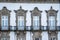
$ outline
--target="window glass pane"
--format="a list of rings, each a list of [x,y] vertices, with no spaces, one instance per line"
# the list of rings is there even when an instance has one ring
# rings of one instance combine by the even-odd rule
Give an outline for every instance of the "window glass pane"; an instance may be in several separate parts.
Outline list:
[[[2,16],[2,19],[4,19],[4,16]]]
[[[33,29],[35,30],[39,29],[39,16],[33,16]]]
[[[2,20],[2,25],[4,28],[4,20]]]
[[[8,20],[5,20],[5,26],[8,26]]]
[[[7,15],[5,18],[6,19],[8,19]]]
[[[33,26],[37,26],[38,28],[39,24],[39,16],[33,16]]]
[[[2,29],[4,29],[8,28],[8,16],[1,16],[1,23]]]
[[[49,19],[49,25],[51,30],[54,30],[55,28],[55,17],[54,16],[50,16]]]
[[[22,27],[23,25],[24,27],[24,17],[22,16],[18,16],[18,26]]]

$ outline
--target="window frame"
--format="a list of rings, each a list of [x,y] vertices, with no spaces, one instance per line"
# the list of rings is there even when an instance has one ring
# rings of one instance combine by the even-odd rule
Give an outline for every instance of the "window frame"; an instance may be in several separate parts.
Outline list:
[[[18,22],[17,20],[18,24],[18,30],[24,30],[24,16],[18,16]],[[22,24],[21,25],[21,23],[22,23]]]
[[[55,22],[56,24],[55,17],[56,16],[49,16],[49,30],[55,30],[56,29]],[[53,25],[52,26],[52,24],[53,24]]]
[[[38,16],[33,16],[33,26],[34,30],[35,30],[39,29],[40,23],[39,19],[40,21],[40,17]],[[37,23],[37,24],[36,25],[36,23]]]
[[[7,15],[2,15],[1,18],[1,24],[2,30],[4,30],[8,29],[8,22],[9,20]]]

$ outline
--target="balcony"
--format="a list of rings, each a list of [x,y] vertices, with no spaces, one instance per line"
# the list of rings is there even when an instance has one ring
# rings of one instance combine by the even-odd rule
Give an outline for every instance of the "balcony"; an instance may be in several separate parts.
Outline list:
[[[47,30],[54,31],[60,31],[60,26],[56,26],[56,28],[50,28]]]
[[[47,26],[41,26],[41,30],[46,31],[47,30]]]
[[[8,30],[9,29],[8,26],[3,26],[5,27],[1,27],[1,30]]]
[[[35,27],[31,26],[31,30],[36,31],[47,31],[47,26]]]
[[[10,26],[10,31],[24,31],[26,29],[24,27],[20,27],[14,26]]]
[[[10,26],[10,31],[15,31],[16,30],[16,26]]]
[[[37,27],[33,26],[35,27],[31,26],[30,29],[32,31],[39,31],[40,29],[40,27]]]
[[[60,26],[57,26],[57,30],[60,31]]]
[[[48,31],[49,30],[48,26],[42,26],[39,28],[35,28],[32,26],[26,26],[22,28],[19,27],[19,30],[17,26],[9,26],[9,28],[3,28],[3,30],[0,26],[0,30],[3,31]],[[60,26],[57,26],[57,29],[51,30],[49,31],[60,31]]]
[[[2,27],[1,25],[0,30],[1,31],[9,31],[10,30],[10,26],[8,26]]]
[[[56,30],[55,26],[51,26],[53,27],[49,27],[49,30],[53,30],[52,31]]]
[[[26,31],[30,31],[31,30],[31,26],[26,26]]]
[[[17,27],[19,31],[20,30],[24,30],[24,27],[22,25],[21,27]]]
[[[34,26],[33,25],[33,30],[40,30],[40,27]]]

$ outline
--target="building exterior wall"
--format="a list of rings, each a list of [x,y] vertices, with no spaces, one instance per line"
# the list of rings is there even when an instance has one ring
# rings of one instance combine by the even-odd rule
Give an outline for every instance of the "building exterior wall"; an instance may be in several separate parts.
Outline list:
[[[35,37],[41,37],[41,40],[49,40],[50,37],[49,37],[49,33],[51,33],[52,35],[54,35],[54,33],[57,33],[55,34],[57,36],[57,40],[60,40],[60,31],[59,30],[58,31],[53,31],[53,32],[48,30],[46,31],[46,30],[45,31],[44,30],[42,31],[42,30],[38,30],[36,31],[36,30],[34,31],[34,30],[31,30],[30,31],[28,30],[26,31],[26,30],[22,31],[21,30],[14,30],[14,31],[11,31],[11,30],[5,32],[5,31],[3,33],[6,33],[8,37],[9,36],[10,37],[10,40],[18,40],[19,37],[25,38],[23,40],[34,40]],[[27,12],[27,11],[22,11],[24,14],[18,14],[18,13],[21,13],[19,10],[21,9],[17,10],[18,9],[18,7],[17,8],[15,7],[15,8],[12,7],[10,8],[7,6],[8,9],[12,9],[12,10],[15,10],[15,13],[18,14],[20,16],[23,15],[25,17],[25,20],[24,21],[25,21],[25,27],[26,27],[26,25],[29,25],[29,24],[26,24],[28,20],[29,21],[29,19],[26,21],[26,19],[27,18],[25,12]],[[45,14],[43,12],[45,12],[46,8],[43,7],[43,8],[40,8],[40,6],[38,5],[37,8],[40,10],[41,9],[42,11],[39,11],[38,12],[36,10],[34,10],[35,13],[39,13],[42,12],[42,14]],[[28,5],[28,7],[25,6],[26,8],[25,9],[28,9],[28,11],[30,13],[30,10],[33,10],[36,6],[33,7],[31,6],[32,4],[29,5],[32,7],[31,9],[28,8],[30,6]],[[15,24],[15,22],[14,22],[14,24],[11,24],[13,22],[9,23],[9,27],[10,25],[14,25],[14,26],[12,26],[12,27],[16,26],[17,27],[17,17],[15,16],[16,19],[16,25],[14,25]],[[59,10],[58,13],[60,12],[59,7],[57,6],[57,10]],[[2,34],[1,33],[3,32],[0,30],[0,38]],[[55,8],[56,9],[51,3],[51,6],[49,6],[49,9],[50,7],[53,6],[53,8]],[[40,23],[40,26],[45,26],[45,24],[44,25],[42,25],[42,23]],[[40,14],[32,14],[36,16],[36,15],[39,15],[40,16]],[[25,8],[22,5],[23,9]],[[14,14],[14,13],[11,13],[11,15]],[[48,11],[48,7],[46,6]],[[11,18],[11,20],[13,20],[13,18]],[[32,22],[30,26],[32,25]],[[44,19],[43,21],[46,20]],[[47,5],[49,5],[48,3]],[[15,8],[17,9],[15,10]],[[17,11],[18,13],[16,13]],[[14,17],[14,15],[12,17]],[[30,16],[28,16],[30,18]],[[9,22],[11,21],[9,20]],[[14,5],[11,5],[14,6]],[[40,18],[43,19],[41,18],[42,16]],[[14,21],[15,21],[15,18]],[[42,20],[39,20],[42,21]],[[56,25],[57,25],[57,22]],[[0,13],[2,13],[0,12]],[[43,16],[44,17],[44,15]],[[57,20],[57,18],[56,19]],[[46,25],[46,26],[48,26]],[[17,4],[16,4],[17,5]],[[24,4],[23,5],[24,5]],[[36,4],[37,5],[37,4]],[[42,4],[41,4],[42,5]],[[3,5],[4,6],[4,5]],[[19,6],[19,5],[18,5]],[[2,7],[2,6],[1,6]],[[38,7],[39,6],[39,7]],[[42,6],[41,6],[42,7]],[[43,10],[42,9],[43,9]],[[14,12],[14,11],[13,12]],[[43,12],[42,11],[43,11]],[[7,15],[8,15],[8,14]],[[11,16],[10,16],[11,17]],[[9,18],[10,19],[10,18]],[[7,32],[7,33],[6,33]]]
[[[26,34],[26,40],[31,40],[31,32],[27,31]]]

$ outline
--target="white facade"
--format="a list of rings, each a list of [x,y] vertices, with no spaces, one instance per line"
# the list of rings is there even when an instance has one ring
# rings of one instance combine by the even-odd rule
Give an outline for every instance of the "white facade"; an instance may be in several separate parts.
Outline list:
[[[26,19],[27,23],[26,21],[26,26],[31,26],[31,15],[30,10],[33,10],[34,7],[38,7],[38,9],[44,11],[40,14],[42,14],[42,21],[41,25],[46,26],[47,26],[46,19],[47,21],[47,19],[46,15],[45,10],[48,10],[52,5],[53,9],[59,10],[58,11],[57,17],[58,23],[57,21],[57,26],[60,26],[60,4],[46,4],[40,3],[42,4],[36,3],[0,3],[0,9],[4,6],[5,6],[10,10],[12,10],[11,14],[10,23],[11,26],[16,26],[16,22],[15,24],[16,18],[15,19],[16,15],[13,10],[15,10],[19,9],[20,6],[22,6],[22,8],[28,10],[27,14],[26,18],[27,17]],[[32,37],[33,33],[29,31],[26,31],[26,40],[32,40],[33,38]],[[48,40],[48,32],[47,31],[43,31],[41,34],[42,36],[42,40]],[[13,31],[11,31],[10,34],[10,40],[17,40],[17,37],[15,32]],[[58,35],[56,36],[58,36],[58,40],[60,40],[60,31],[58,31]]]

